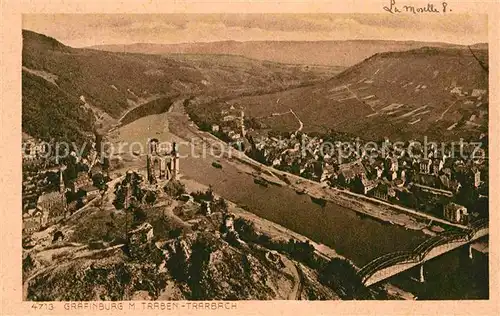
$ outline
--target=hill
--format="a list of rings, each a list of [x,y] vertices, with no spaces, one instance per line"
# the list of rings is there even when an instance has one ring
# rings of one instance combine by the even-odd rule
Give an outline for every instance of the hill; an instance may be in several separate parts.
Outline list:
[[[311,65],[310,64],[349,67],[377,53],[404,51],[426,47],[466,48],[467,47],[452,44],[431,42],[376,40],[347,40],[345,41],[248,41],[244,42],[234,41],[229,41],[198,43],[168,44],[157,44],[139,43],[127,45],[107,45],[93,46],[89,48],[107,51],[152,54],[170,54],[174,53],[191,54],[218,54],[239,55],[260,60],[267,60],[275,62]]]
[[[407,139],[413,137],[426,135],[434,139],[476,136],[483,132],[487,132],[488,120],[488,73],[468,50],[447,48],[421,48],[405,52],[379,53],[346,70],[330,80],[311,86],[258,96],[244,97],[231,100],[229,104],[241,106],[245,109],[245,114],[258,119],[270,128],[288,131],[296,130],[298,126],[297,119],[285,120],[275,114],[293,110],[304,124],[303,130],[307,132],[315,131],[324,132],[331,130],[346,132],[368,139],[380,139],[386,136],[392,139]],[[475,54],[487,68],[488,58],[488,50],[473,50]],[[227,105],[219,104],[221,108]]]
[[[204,94],[216,97],[277,91],[306,84],[310,84],[331,77],[340,71],[336,68],[323,67],[315,68],[265,62],[232,56],[175,56],[171,57],[139,54],[106,52],[96,50],[71,48],[50,37],[23,29],[23,42],[22,61],[25,87],[23,85],[23,103],[38,109],[36,115],[50,117],[49,107],[42,105],[42,100],[50,97],[42,95],[44,90],[50,90],[50,95],[57,93],[72,101],[59,102],[59,114],[74,112],[68,117],[82,119],[80,108],[90,110],[98,122],[115,120],[128,110],[136,106],[161,97],[171,98],[181,94],[186,95]],[[48,130],[48,128],[35,125],[48,123],[33,116],[34,111],[23,111],[23,129],[32,132],[35,137],[46,137],[48,133],[39,133],[40,129]],[[32,90],[33,85],[29,83],[37,78],[37,90]],[[62,125],[64,129],[61,134],[70,134],[71,130]]]
[[[215,212],[206,216],[200,213],[200,205],[162,199],[161,205],[144,208],[143,222],[139,223],[132,214],[118,213],[108,204],[98,207],[90,207],[54,225],[33,234],[23,240],[23,268],[24,293],[25,300],[42,301],[135,300],[171,300],[316,299],[339,299],[339,294],[327,283],[321,284],[321,260],[316,262],[317,268],[309,267],[296,249],[312,249],[309,243],[291,242],[284,236],[270,236],[259,230],[254,223],[237,216],[234,231],[228,234],[223,227],[227,213]],[[128,241],[124,237],[127,224],[132,227],[128,232]],[[288,248],[280,253],[271,250],[277,247]],[[54,239],[58,234],[64,240]]]
[[[93,129],[93,117],[91,113],[81,107],[81,101],[77,98],[66,93],[42,78],[27,71],[23,71],[22,78],[22,130],[30,135],[35,135],[38,139],[49,140],[53,138],[57,140],[65,140],[71,142],[77,142],[85,138]]]

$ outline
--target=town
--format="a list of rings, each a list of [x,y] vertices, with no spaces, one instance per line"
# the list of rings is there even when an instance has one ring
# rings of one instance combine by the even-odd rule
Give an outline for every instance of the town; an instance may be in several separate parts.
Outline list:
[[[406,207],[441,218],[453,223],[464,224],[488,217],[488,184],[487,137],[483,134],[478,142],[459,141],[439,144],[426,139],[422,142],[410,141],[393,143],[387,138],[376,142],[364,141],[344,133],[333,133],[322,135],[315,133],[308,134],[299,130],[292,132],[275,132],[263,133],[254,127],[259,127],[258,120],[244,117],[244,110],[232,105],[221,111],[222,122],[212,125],[210,132],[221,139],[227,141],[235,148],[245,152],[248,156],[259,162],[279,170],[294,174],[332,188],[347,190]]]

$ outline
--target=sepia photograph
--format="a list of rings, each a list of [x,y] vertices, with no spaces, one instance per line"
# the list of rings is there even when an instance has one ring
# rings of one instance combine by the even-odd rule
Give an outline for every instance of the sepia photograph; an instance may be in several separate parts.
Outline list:
[[[240,301],[299,300],[303,301],[484,300],[490,299],[489,248],[489,70],[488,15],[476,13],[444,14],[451,6],[436,6],[440,14],[397,14],[403,6],[389,0],[379,13],[243,13],[82,14],[22,13],[21,141],[22,175],[21,209],[8,210],[22,221],[22,267],[13,267],[22,271],[22,300],[32,302],[99,302],[108,310],[112,301]]]

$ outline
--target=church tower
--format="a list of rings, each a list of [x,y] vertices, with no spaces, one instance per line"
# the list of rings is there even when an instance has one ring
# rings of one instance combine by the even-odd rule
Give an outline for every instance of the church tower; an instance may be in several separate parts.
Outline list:
[[[63,171],[66,169],[61,166],[59,169],[59,192],[62,194],[64,194],[66,190],[63,175]]]

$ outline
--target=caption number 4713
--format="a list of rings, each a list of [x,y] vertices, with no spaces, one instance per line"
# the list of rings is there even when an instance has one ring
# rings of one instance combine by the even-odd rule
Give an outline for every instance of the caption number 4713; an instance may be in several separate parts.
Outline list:
[[[33,303],[31,307],[32,309],[39,310],[54,310],[54,305],[51,303]]]

